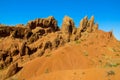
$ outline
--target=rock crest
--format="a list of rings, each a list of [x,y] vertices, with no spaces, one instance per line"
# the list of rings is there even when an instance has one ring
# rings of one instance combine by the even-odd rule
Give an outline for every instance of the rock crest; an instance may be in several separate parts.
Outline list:
[[[27,25],[19,24],[15,26],[10,26],[0,25],[0,38],[2,41],[2,42],[6,41],[5,38],[12,39],[10,43],[9,41],[8,47],[9,46],[11,47],[9,47],[5,49],[0,51],[0,68],[3,68],[10,65],[7,65],[14,61],[13,57],[19,55],[20,55],[20,57],[27,55],[29,55],[29,56],[34,53],[39,53],[39,56],[42,56],[46,51],[50,51],[54,49],[57,49],[58,47],[63,45],[71,41],[74,41],[80,39],[83,34],[87,32],[87,33],[91,33],[97,30],[98,30],[98,24],[95,24],[94,20],[94,16],[91,17],[89,21],[87,16],[85,16],[80,22],[80,24],[78,28],[76,28],[74,23],[73,19],[67,16],[66,15],[63,19],[63,22],[60,30],[59,26],[58,28],[57,22],[53,16],[49,16],[48,18],[39,18],[28,22]],[[17,45],[13,42],[18,40]],[[32,45],[35,44],[37,45]],[[42,52],[37,52],[40,51]],[[2,46],[1,44],[0,46]],[[14,45],[12,46],[10,45]],[[21,44],[23,45],[20,45]]]
[[[31,29],[35,29],[37,27],[41,27],[42,28],[51,30],[51,32],[54,32],[58,30],[57,22],[53,16],[49,16],[48,18],[39,18],[33,21],[28,22],[26,26]]]
[[[73,19],[67,16],[66,15],[63,19],[63,21],[61,31],[66,34],[72,34],[73,33],[75,28],[74,21],[72,20]]]

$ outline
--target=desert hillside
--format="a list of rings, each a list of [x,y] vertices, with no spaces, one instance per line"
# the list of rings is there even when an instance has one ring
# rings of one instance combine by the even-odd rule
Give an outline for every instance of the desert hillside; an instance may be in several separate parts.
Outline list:
[[[26,25],[20,24],[13,26],[0,25],[0,80],[120,80],[120,48],[120,41],[116,40],[116,39],[111,31],[110,32],[106,32],[104,31],[99,29],[98,25],[94,20],[94,16],[92,16],[89,20],[87,16],[85,16],[80,22],[80,23],[79,27],[76,27],[74,22],[72,18],[65,16],[63,19],[62,26],[58,27],[57,20],[52,16],[47,17],[49,18],[39,18],[32,21],[29,21]]]

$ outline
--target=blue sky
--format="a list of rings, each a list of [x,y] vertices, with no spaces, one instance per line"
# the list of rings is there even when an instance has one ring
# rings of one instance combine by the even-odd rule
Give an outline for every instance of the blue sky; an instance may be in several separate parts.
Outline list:
[[[33,20],[37,18],[42,18],[47,17],[51,15],[55,17],[58,21],[59,26],[61,25],[63,17],[66,15],[70,16],[74,21],[76,26],[78,26],[80,21],[83,17],[87,15],[90,19],[90,16],[94,15],[95,17],[95,23],[96,21],[99,25],[99,28],[105,31],[108,31],[113,30],[115,37],[120,40],[120,1],[118,0],[0,0],[0,23],[10,25],[14,25],[22,23],[25,24],[30,20]]]

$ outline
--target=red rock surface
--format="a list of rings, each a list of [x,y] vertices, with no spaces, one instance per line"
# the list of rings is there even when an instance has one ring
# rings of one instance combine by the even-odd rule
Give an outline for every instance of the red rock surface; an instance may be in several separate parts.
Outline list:
[[[71,17],[66,16],[64,17],[63,22],[61,28],[58,27],[57,22],[54,17],[51,16],[47,18],[41,18],[28,22],[26,26],[21,24],[14,26],[9,26],[1,25],[0,28],[0,70],[1,68],[0,75],[0,79],[3,79],[5,75],[4,73],[7,71],[6,67],[10,70],[9,66],[15,63],[19,63],[17,67],[22,67],[19,71],[14,73],[14,75],[10,75],[7,79],[30,80],[43,80],[41,79],[48,80],[97,80],[109,80],[107,79],[116,80],[120,80],[119,76],[120,74],[118,68],[119,70],[120,60],[120,42],[116,40],[116,39],[112,33],[113,32],[105,32],[101,30],[99,30],[98,25],[98,24],[94,22],[94,16],[91,17],[90,20],[86,17],[83,18],[80,22],[80,24],[78,28],[74,26],[74,22]]]

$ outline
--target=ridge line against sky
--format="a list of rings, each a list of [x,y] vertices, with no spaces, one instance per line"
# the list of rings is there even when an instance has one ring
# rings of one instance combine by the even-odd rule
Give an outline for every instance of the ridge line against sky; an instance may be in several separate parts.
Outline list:
[[[74,21],[76,26],[78,26],[80,21],[83,17],[87,15],[90,18],[93,14],[95,18],[95,23],[96,21],[99,25],[99,28],[105,31],[108,31],[113,30],[113,32],[116,38],[120,40],[120,15],[119,17],[120,11],[120,4],[119,6],[120,1],[118,0],[83,0],[1,0],[0,5],[0,23],[10,25],[22,24],[26,24],[29,20],[33,20],[37,18],[44,18],[50,16],[54,16],[57,21],[58,21],[58,25],[60,26],[62,22],[63,17],[66,15],[70,16]]]

